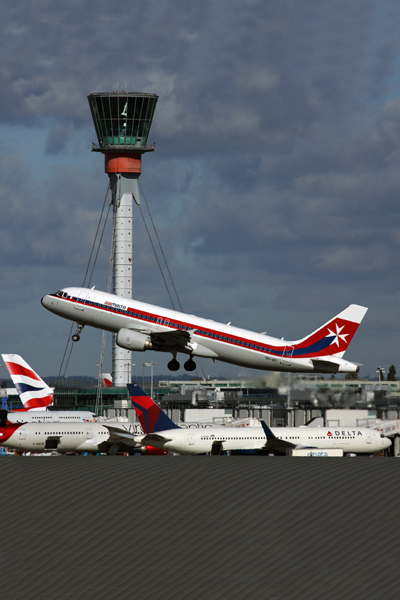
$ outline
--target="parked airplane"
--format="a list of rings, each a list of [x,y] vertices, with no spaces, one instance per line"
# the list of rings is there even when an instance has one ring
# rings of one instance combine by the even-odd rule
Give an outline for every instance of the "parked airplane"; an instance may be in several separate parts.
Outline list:
[[[94,413],[87,411],[59,411],[45,410],[54,403],[53,389],[49,387],[31,367],[27,363],[22,357],[16,354],[1,354],[2,358],[19,395],[24,408],[13,411],[8,413],[8,420],[12,423],[43,422],[55,422],[68,421],[77,422],[92,421],[97,417]]]
[[[254,453],[285,452],[289,449],[300,448],[342,448],[345,453],[374,453],[382,451],[391,445],[391,441],[377,431],[366,428],[312,428],[308,427],[270,428],[261,420],[262,427],[223,427],[206,430],[184,430],[174,423],[169,418],[137,384],[128,384],[128,390],[145,436],[133,436],[134,440],[143,444],[150,444],[156,447],[181,454],[201,454],[206,453],[219,454],[223,451],[240,451],[244,453]]]
[[[172,353],[173,358],[168,364],[169,370],[176,371],[181,367],[175,356],[180,352],[190,356],[184,365],[186,370],[192,371],[197,367],[192,357],[197,356],[257,369],[294,372],[345,373],[358,372],[359,366],[342,358],[368,308],[356,305],[351,305],[313,333],[297,341],[287,341],[190,315],[91,289],[81,288],[65,288],[42,298],[42,305],[50,311],[67,319],[77,322],[77,331],[71,338],[78,342],[83,326],[87,325],[113,332],[120,347],[134,351],[153,350]]]
[[[59,453],[101,453],[114,454],[121,452],[132,454],[138,452],[145,454],[168,454],[167,450],[141,444],[134,441],[134,437],[140,429],[137,424],[112,422],[100,424],[95,422],[89,423],[76,422],[50,423],[10,423],[8,411],[0,411],[0,445],[20,452],[42,453],[55,451]]]

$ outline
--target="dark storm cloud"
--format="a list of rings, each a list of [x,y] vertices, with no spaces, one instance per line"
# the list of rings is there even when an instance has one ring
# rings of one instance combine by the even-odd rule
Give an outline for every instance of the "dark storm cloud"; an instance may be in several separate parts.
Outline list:
[[[379,327],[386,332],[386,346],[379,344],[371,361],[382,361],[399,351],[395,323],[400,322],[398,275],[400,266],[399,151],[400,126],[399,29],[400,6],[397,1],[335,0],[331,2],[243,0],[118,2],[118,7],[102,0],[66,1],[43,0],[11,5],[3,0],[0,69],[0,125],[46,129],[47,139],[42,149],[34,148],[36,162],[41,150],[45,176],[39,179],[27,158],[2,146],[0,157],[0,184],[2,276],[8,287],[2,294],[6,306],[24,297],[24,283],[38,296],[64,284],[81,284],[107,184],[100,156],[92,156],[97,171],[79,166],[79,158],[95,137],[86,98],[87,93],[111,90],[113,86],[157,93],[160,97],[151,136],[157,152],[144,158],[142,180],[185,310],[282,335],[302,335],[351,301],[371,306],[363,331],[370,344]],[[152,303],[170,304],[137,209],[134,234],[134,267],[135,295]],[[108,246],[101,252],[96,287],[106,287]],[[358,346],[355,338],[354,349],[362,354],[364,343]]]

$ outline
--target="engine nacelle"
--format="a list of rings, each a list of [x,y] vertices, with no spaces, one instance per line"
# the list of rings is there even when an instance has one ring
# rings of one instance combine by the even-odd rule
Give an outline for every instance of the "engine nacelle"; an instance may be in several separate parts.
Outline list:
[[[126,328],[121,328],[117,335],[116,342],[119,347],[129,350],[136,351],[144,351],[154,349],[151,340],[149,336],[137,332]]]

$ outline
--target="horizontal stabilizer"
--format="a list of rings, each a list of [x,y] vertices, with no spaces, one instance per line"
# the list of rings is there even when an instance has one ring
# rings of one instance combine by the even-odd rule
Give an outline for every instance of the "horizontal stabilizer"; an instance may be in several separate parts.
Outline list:
[[[312,361],[315,371],[317,371],[321,373],[338,373],[339,369],[339,364],[325,360],[317,359],[312,359]]]

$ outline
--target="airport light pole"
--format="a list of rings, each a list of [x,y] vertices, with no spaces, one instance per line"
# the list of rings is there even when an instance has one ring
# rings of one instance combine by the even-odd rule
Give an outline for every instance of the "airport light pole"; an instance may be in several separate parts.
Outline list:
[[[152,400],[153,398],[153,366],[159,364],[155,362],[148,362],[143,364],[143,367],[148,366],[146,367],[151,367],[151,391],[150,396]],[[144,370],[143,368],[143,372],[144,374]]]
[[[378,366],[376,370],[376,371],[378,374],[378,381],[380,382],[384,380],[384,375],[385,371],[382,367]]]

